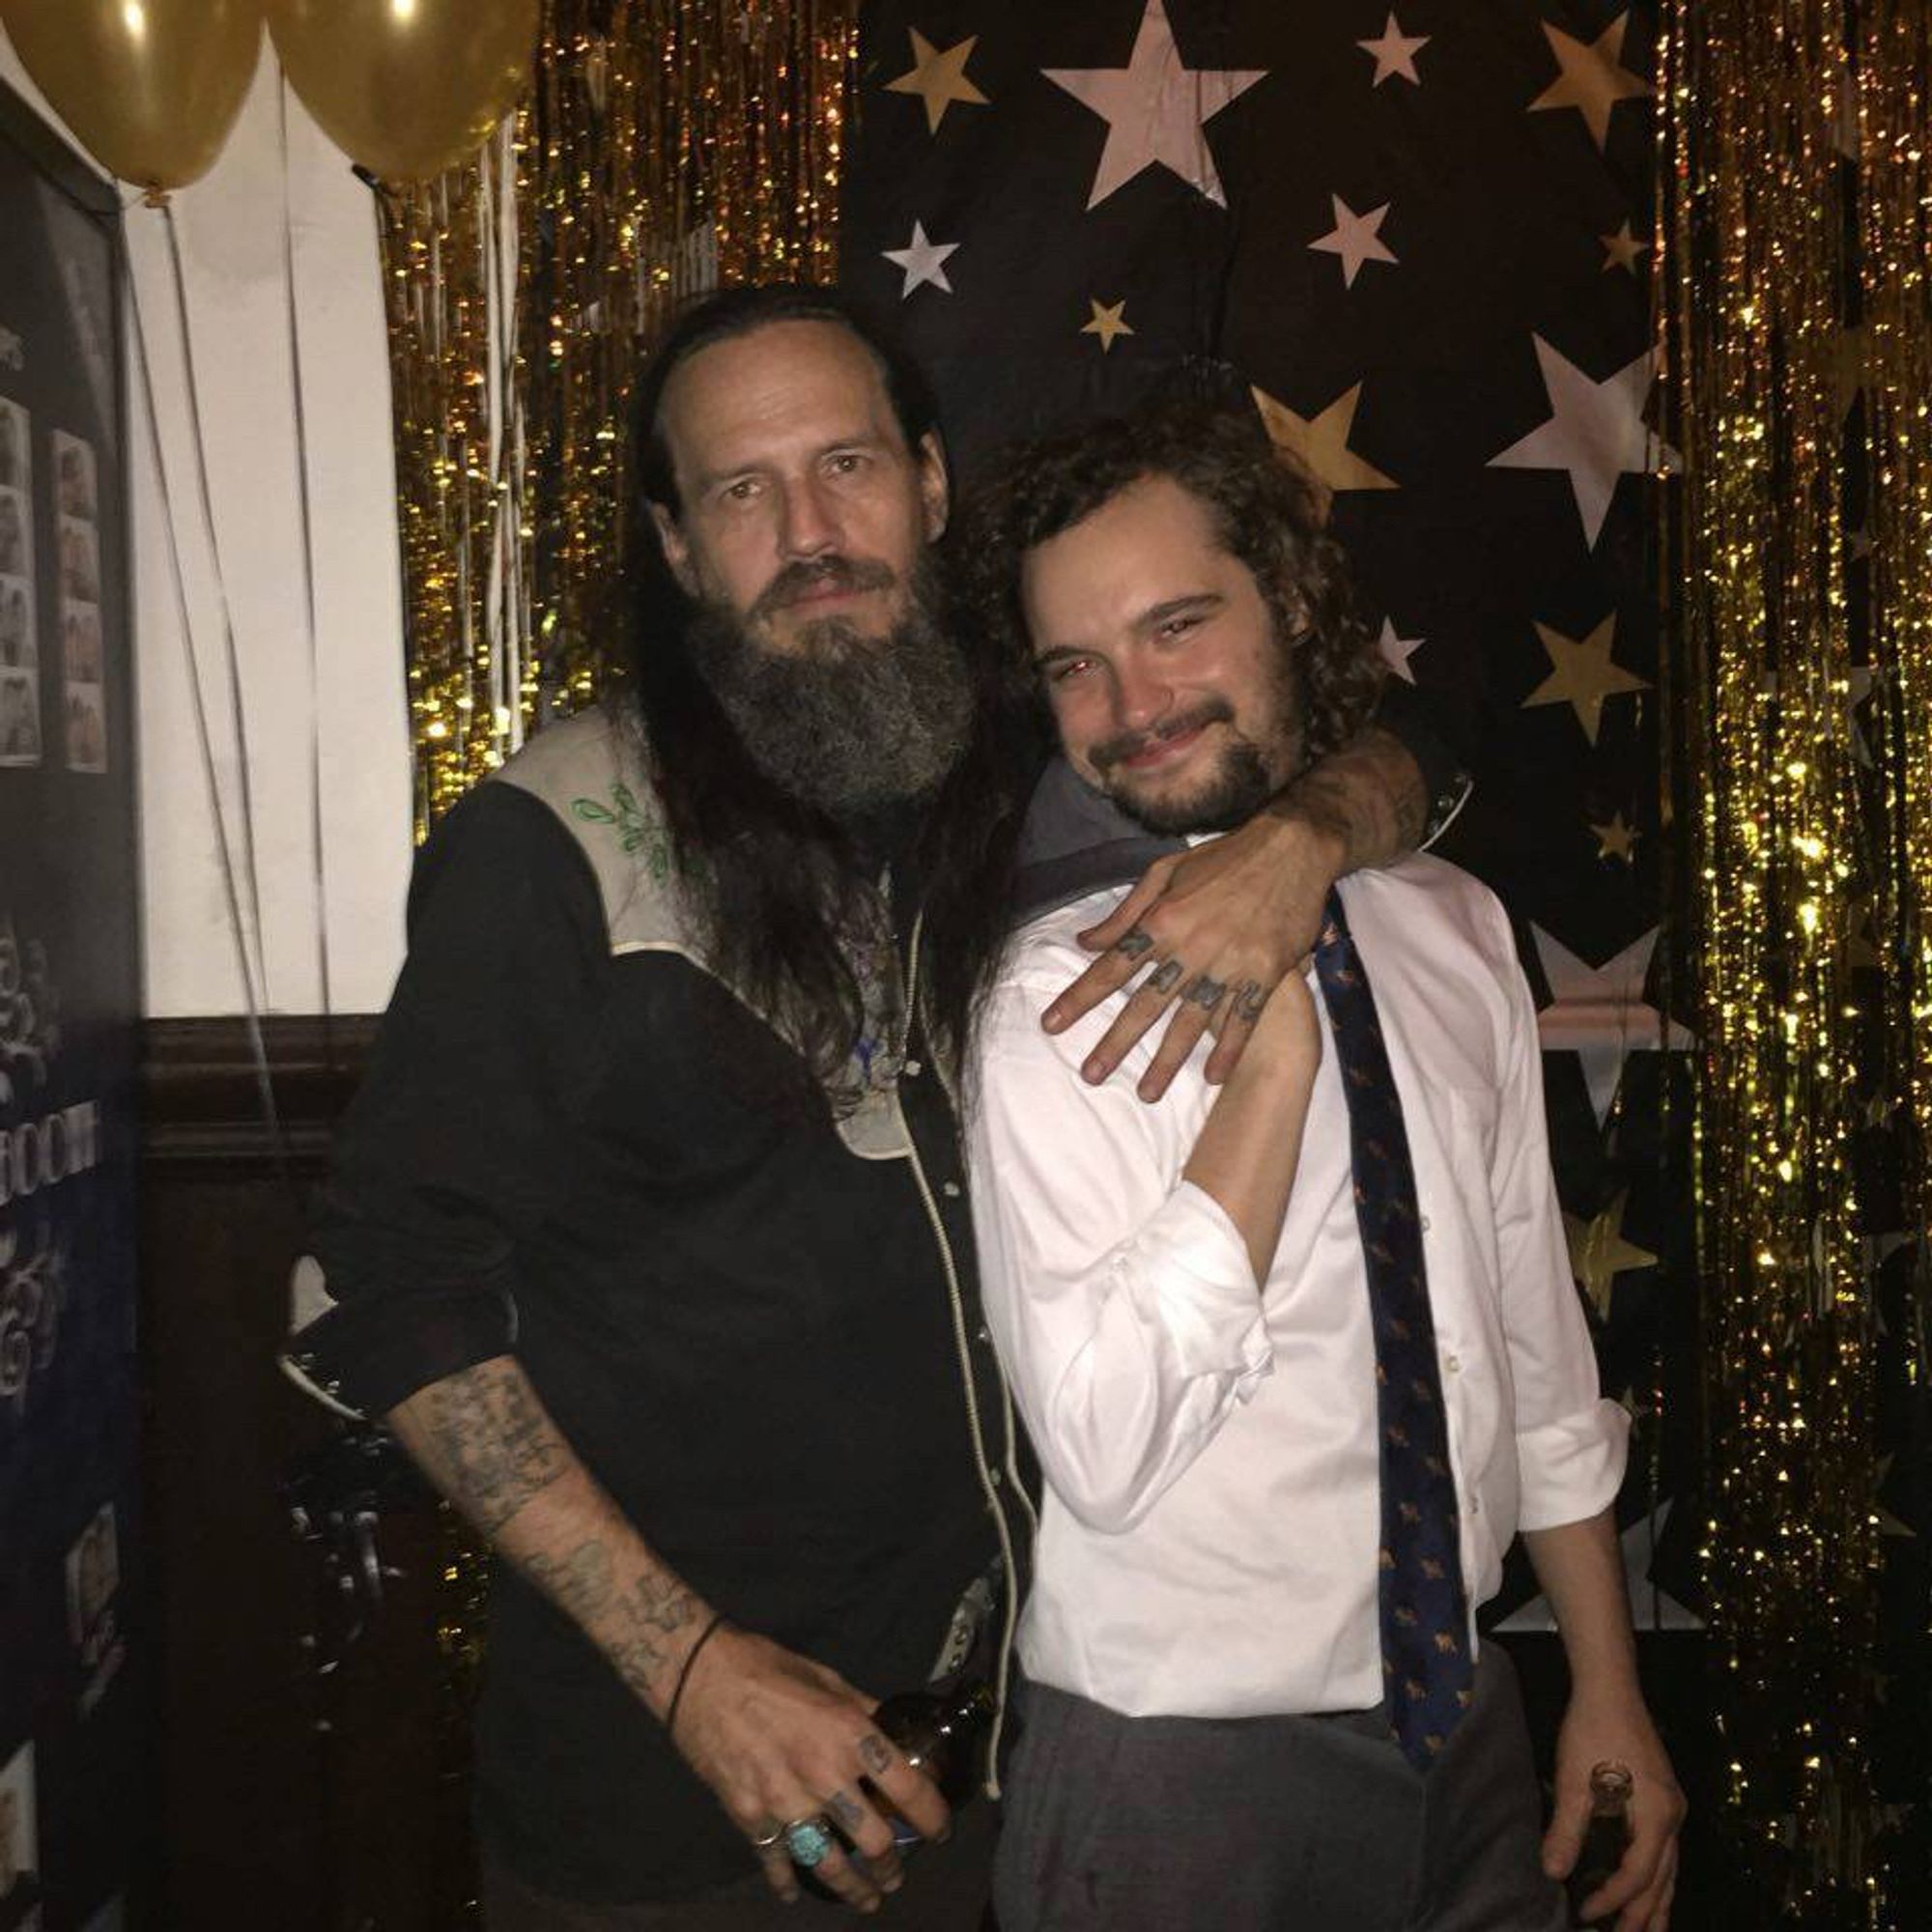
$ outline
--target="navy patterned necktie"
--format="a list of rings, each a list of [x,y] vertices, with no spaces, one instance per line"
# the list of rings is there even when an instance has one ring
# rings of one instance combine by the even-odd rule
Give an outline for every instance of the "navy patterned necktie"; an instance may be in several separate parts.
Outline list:
[[[1379,1618],[1386,1691],[1396,1739],[1412,1763],[1426,1771],[1469,1703],[1472,1680],[1465,1596],[1460,1564],[1458,1517],[1413,1171],[1398,1094],[1367,978],[1347,925],[1339,894],[1331,891],[1315,957],[1350,1114],[1353,1191],[1364,1252],[1375,1339],[1380,1467]]]

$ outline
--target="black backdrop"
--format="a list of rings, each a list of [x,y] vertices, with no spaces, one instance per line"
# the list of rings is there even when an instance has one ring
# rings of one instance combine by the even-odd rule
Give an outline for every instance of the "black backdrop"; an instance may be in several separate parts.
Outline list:
[[[936,384],[956,477],[970,487],[1005,440],[1129,406],[1192,363],[1193,378],[1255,405],[1335,489],[1333,515],[1388,655],[1476,774],[1475,795],[1439,848],[1501,895],[1542,1013],[1552,1155],[1605,1389],[1634,1412],[1633,1462],[1619,1515],[1648,1690],[1707,1827],[1713,1752],[1694,1553],[1701,1516],[1696,1303],[1689,1171],[1690,1034],[1674,1022],[1659,803],[1657,512],[1642,413],[1653,388],[1653,17],[1623,0],[1348,0],[1304,8],[1268,0],[867,0],[841,233],[841,278],[895,316]],[[1564,1689],[1548,1615],[1520,1553],[1485,1623],[1511,1633],[1547,1751]]]

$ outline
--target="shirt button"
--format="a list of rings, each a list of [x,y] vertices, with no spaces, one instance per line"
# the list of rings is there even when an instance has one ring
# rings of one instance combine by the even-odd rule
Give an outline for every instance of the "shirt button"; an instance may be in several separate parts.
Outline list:
[[[990,1343],[991,1338],[988,1326],[982,1323],[977,1329],[977,1338],[983,1343]]]
[[[923,1064],[917,1060],[908,1060],[904,1063],[903,1071],[907,1077],[918,1077],[923,1071]]]
[[[1479,1516],[1482,1512],[1482,1506],[1479,1499],[1472,1499],[1469,1506],[1471,1516]]]
[[[1420,1226],[1423,1232],[1429,1232],[1432,1224],[1429,1216],[1423,1215],[1420,1219]]]
[[[1003,1473],[998,1467],[989,1471],[989,1481],[991,1486],[996,1489],[1001,1488],[1003,1481]]]
[[[1461,1374],[1462,1366],[1459,1355],[1451,1353],[1445,1357],[1444,1364],[1447,1371],[1452,1375]]]
[[[961,1192],[960,1185],[956,1181],[948,1180],[942,1184],[942,1192],[947,1198],[955,1199],[959,1197]]]

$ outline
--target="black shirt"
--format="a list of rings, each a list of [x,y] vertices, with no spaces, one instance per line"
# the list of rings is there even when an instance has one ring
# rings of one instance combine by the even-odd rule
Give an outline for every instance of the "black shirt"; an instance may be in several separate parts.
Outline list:
[[[800,1094],[791,1049],[698,964],[673,950],[612,951],[596,879],[574,837],[546,803],[506,783],[487,783],[459,805],[423,853],[412,890],[409,957],[345,1132],[314,1244],[337,1307],[302,1336],[297,1361],[372,1416],[429,1382],[497,1354],[514,1352],[574,1449],[657,1552],[716,1608],[883,1695],[927,1678],[961,1593],[996,1555],[996,1529],[971,1435],[962,1355],[970,1358],[981,1420],[996,1428],[1000,1400],[980,1321],[953,1122],[915,1033],[899,1097],[922,1157],[867,1157],[848,1149],[823,1101]],[[505,1566],[496,1578],[476,1760],[480,1824],[494,1850],[537,1889],[585,1900],[684,1897],[753,1868],[746,1844],[616,1674],[572,1624]]]

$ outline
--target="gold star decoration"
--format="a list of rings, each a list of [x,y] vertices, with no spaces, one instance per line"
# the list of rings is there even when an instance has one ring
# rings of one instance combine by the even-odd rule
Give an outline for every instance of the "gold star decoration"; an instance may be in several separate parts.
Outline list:
[[[1091,318],[1079,332],[1097,336],[1102,354],[1109,352],[1117,336],[1135,334],[1135,329],[1123,320],[1124,298],[1111,305],[1105,305],[1095,298],[1090,298]]]
[[[1600,152],[1605,150],[1611,111],[1619,100],[1648,98],[1652,91],[1648,84],[1620,65],[1629,16],[1628,12],[1618,15],[1593,43],[1583,43],[1546,22],[1543,27],[1560,70],[1557,78],[1530,105],[1529,112],[1575,108],[1581,113]]]
[[[917,95],[923,98],[930,132],[936,133],[949,107],[955,102],[966,104],[986,104],[987,98],[965,76],[965,67],[977,43],[977,36],[969,37],[945,49],[936,49],[916,28],[910,31],[914,68],[886,84],[888,91]]]
[[[1626,1240],[1621,1230],[1629,1192],[1621,1192],[1606,1210],[1588,1220],[1564,1212],[1564,1220],[1572,1271],[1602,1321],[1608,1322],[1615,1277],[1623,1271],[1654,1265],[1659,1258]]]
[[[1394,490],[1401,486],[1349,447],[1353,419],[1364,384],[1357,383],[1311,419],[1302,417],[1258,386],[1250,390],[1274,448],[1289,453],[1313,474],[1326,498],[1341,491]]]
[[[1600,236],[1599,240],[1605,252],[1603,270],[1606,272],[1613,269],[1620,269],[1636,278],[1638,258],[1649,251],[1651,245],[1648,242],[1637,240],[1633,234],[1630,222],[1627,217],[1616,234]]]
[[[1597,744],[1604,702],[1612,695],[1647,689],[1647,681],[1619,668],[1610,659],[1617,618],[1612,611],[1583,639],[1573,639],[1539,622],[1534,626],[1551,662],[1551,674],[1522,701],[1522,709],[1562,702],[1571,705],[1591,746]]]
[[[1634,865],[1634,847],[1641,834],[1626,822],[1619,810],[1607,824],[1591,823],[1590,830],[1599,838],[1599,860],[1619,859],[1628,866]]]

